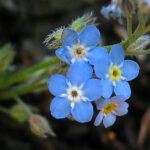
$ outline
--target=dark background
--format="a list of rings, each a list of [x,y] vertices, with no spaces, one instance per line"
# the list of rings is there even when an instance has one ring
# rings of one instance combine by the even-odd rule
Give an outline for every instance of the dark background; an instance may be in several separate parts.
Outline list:
[[[42,115],[47,117],[51,125],[57,136],[55,138],[51,137],[47,139],[43,139],[32,134],[30,131],[28,123],[19,123],[7,115],[0,113],[0,150],[139,150],[150,150],[149,137],[148,133],[146,136],[142,146],[137,146],[137,141],[140,129],[142,119],[149,107],[150,95],[150,64],[149,57],[145,56],[143,57],[131,58],[138,61],[141,67],[140,74],[138,78],[131,82],[132,92],[132,96],[128,101],[130,105],[129,112],[126,116],[118,117],[116,123],[112,127],[105,129],[103,125],[96,127],[93,124],[93,119],[90,123],[82,124],[67,119],[61,120],[56,120],[49,115],[49,103],[52,98],[48,91],[42,93],[37,95],[33,94],[29,94],[22,97],[27,103],[37,107]],[[1,46],[7,43],[11,43],[15,49],[16,53],[14,64],[16,68],[25,68],[33,64],[40,63],[45,56],[50,56],[54,54],[54,51],[50,51],[44,46],[43,42],[48,33],[61,26],[68,26],[72,20],[79,16],[82,16],[85,12],[93,11],[98,18],[99,28],[105,44],[114,44],[122,40],[116,35],[114,28],[119,24],[113,20],[109,21],[104,19],[100,14],[100,10],[101,6],[109,4],[109,0],[34,0],[0,0],[0,46]],[[8,102],[1,103],[9,107],[14,101],[10,101]],[[136,25],[136,20],[134,20],[134,24]],[[146,120],[150,119],[150,114],[149,116]]]

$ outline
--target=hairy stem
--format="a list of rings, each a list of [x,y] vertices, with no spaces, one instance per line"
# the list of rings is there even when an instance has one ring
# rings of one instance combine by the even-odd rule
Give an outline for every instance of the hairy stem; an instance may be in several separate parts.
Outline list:
[[[127,29],[128,37],[131,37],[132,35],[132,16],[127,16]]]
[[[143,34],[145,34],[149,32],[150,32],[150,24],[143,30]]]
[[[128,39],[119,43],[124,49],[126,51],[129,46],[134,42],[142,35],[143,35],[144,30],[144,28],[146,33],[147,29],[149,32],[149,27],[150,29],[149,25],[145,30],[145,27],[147,20],[147,15],[143,14],[139,14],[139,23],[134,33],[130,36],[129,37]],[[103,47],[107,48],[108,51],[110,51],[110,50],[113,45],[107,45],[109,46],[105,46]],[[127,32],[131,32],[131,31],[130,27],[131,28],[131,24],[130,23],[127,24],[130,24],[130,25],[127,25],[129,31]]]
[[[134,42],[142,35],[143,35],[143,31],[145,27],[147,20],[147,15],[143,14],[139,14],[139,23],[133,35],[130,37],[125,41],[120,44],[122,46],[124,46],[122,47],[126,50],[128,47],[129,46]]]

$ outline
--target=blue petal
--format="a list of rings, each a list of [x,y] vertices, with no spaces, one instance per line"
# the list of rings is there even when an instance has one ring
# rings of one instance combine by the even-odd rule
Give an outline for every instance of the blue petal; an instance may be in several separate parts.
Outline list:
[[[113,87],[112,82],[107,79],[105,80],[101,80],[102,94],[102,95],[104,98],[108,98],[112,95],[113,91]]]
[[[79,86],[85,82],[89,79],[91,78],[93,71],[92,67],[87,63],[83,61],[76,61],[75,63],[71,64],[68,70],[67,75],[67,76],[69,80],[72,84],[73,85]]]
[[[109,11],[108,7],[103,6],[101,9],[101,11],[100,11],[103,16],[107,19],[111,18],[110,17]]]
[[[109,54],[111,61],[114,65],[121,65],[119,64],[123,63],[124,59],[125,56],[124,51],[122,47],[119,45],[117,44],[113,46]]]
[[[84,96],[88,98],[89,102],[90,101],[96,100],[102,96],[102,92],[101,81],[97,79],[91,79],[87,81],[84,86],[83,89]]]
[[[102,79],[105,79],[107,74],[108,74],[110,66],[110,62],[108,58],[106,57],[107,58],[103,58],[96,61],[94,65],[94,68],[96,76]]]
[[[96,126],[100,125],[100,123],[101,123],[103,118],[103,114],[102,111],[100,111],[97,116],[94,122],[95,127]]]
[[[81,102],[75,103],[75,104],[74,108],[70,111],[72,111],[72,115],[75,120],[82,123],[91,121],[93,114],[93,107],[91,103],[89,102],[79,101]]]
[[[103,120],[103,121],[105,128],[112,126],[116,120],[116,116],[110,113],[107,115],[106,116]]]
[[[102,110],[109,102],[110,104],[110,99],[101,99],[103,100],[99,100],[96,102],[96,106],[98,110]]]
[[[117,8],[113,8],[112,11],[112,17],[116,18],[120,18],[122,16],[122,12]]]
[[[60,57],[58,58],[65,62],[69,64],[71,64],[71,56],[69,51],[65,49],[61,48],[57,49],[55,52],[57,57]]]
[[[86,46],[86,47],[90,47],[91,48],[96,47],[96,46],[100,41],[100,33],[98,29],[93,25],[88,25],[90,26],[87,26],[80,32],[79,37],[80,43]]]
[[[150,8],[150,0],[146,0],[147,3]]]
[[[120,81],[116,83],[116,87],[114,89],[115,94],[118,95],[124,95],[127,100],[131,95],[131,91],[129,83],[125,81]]]
[[[116,115],[120,116],[124,115],[128,113],[128,110],[129,104],[125,102],[121,103],[117,106],[115,113],[116,111]]]
[[[87,55],[90,64],[94,65],[96,62],[98,60],[107,56],[107,49],[106,49],[102,47],[97,47],[92,50],[88,51],[88,57]]]
[[[48,86],[49,90],[53,95],[58,96],[64,93],[66,93],[67,86],[66,81],[66,77],[62,75],[53,75],[53,77],[52,75],[48,81]]]
[[[70,116],[71,111],[70,102],[65,98],[55,97],[52,101],[50,105],[50,109],[52,116],[58,119],[66,118],[69,114]]]
[[[116,96],[113,96],[111,99],[112,102],[119,103],[125,101],[126,99],[124,95],[120,95]]]
[[[132,80],[138,76],[139,72],[139,66],[135,61],[129,60],[125,60],[122,68],[122,76],[126,78],[127,82],[128,81]]]
[[[71,29],[68,28],[64,29],[64,30],[62,34],[62,39],[61,37],[63,47],[65,47],[65,48],[69,46],[70,47],[71,47],[77,43],[79,39],[78,33],[75,31]]]

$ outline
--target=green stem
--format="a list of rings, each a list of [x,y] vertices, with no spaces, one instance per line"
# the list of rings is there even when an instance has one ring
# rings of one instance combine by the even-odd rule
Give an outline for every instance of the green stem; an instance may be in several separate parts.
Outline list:
[[[147,21],[147,15],[143,14],[140,13],[139,16],[139,24],[136,29],[134,33],[130,36],[129,37],[128,39],[119,43],[124,49],[126,51],[129,46],[134,42],[142,35],[143,35],[144,30],[144,28],[146,33],[148,29],[148,32],[150,27],[148,26],[145,30],[145,26]],[[129,27],[127,27],[129,31],[127,32],[131,32],[131,25],[130,21],[129,21],[127,26]],[[109,45],[104,47],[108,49],[109,52],[110,50],[113,45]]]
[[[143,34],[145,34],[149,32],[150,32],[150,24],[143,30]]]
[[[20,96],[31,92],[35,91],[39,89],[46,88],[47,87],[47,83],[39,83],[41,84],[36,84],[32,85],[32,84],[18,86],[9,90],[8,90],[5,92],[0,93],[0,101],[7,100],[8,100],[16,96],[16,95]]]
[[[3,108],[5,107],[0,106],[0,112],[7,113],[5,114],[10,114],[10,113],[9,109]]]
[[[131,37],[132,35],[132,16],[127,16],[127,29],[128,37]]]
[[[17,96],[14,97],[16,101],[20,104],[29,115],[32,116],[33,114],[29,107],[25,104],[21,98]]]
[[[134,42],[142,35],[143,35],[143,31],[145,27],[147,20],[147,15],[144,14],[140,14],[139,17],[139,24],[133,35],[130,37],[125,41],[121,43],[121,47],[122,45],[125,50],[129,47],[127,46],[129,46]]]
[[[54,58],[50,60],[37,65],[31,67],[27,69],[12,76],[10,78],[4,79],[0,85],[0,88],[5,88],[13,84],[20,82],[24,80],[31,74],[35,72],[40,70],[41,69],[48,67],[50,67],[54,65],[59,63],[61,61],[57,58]]]

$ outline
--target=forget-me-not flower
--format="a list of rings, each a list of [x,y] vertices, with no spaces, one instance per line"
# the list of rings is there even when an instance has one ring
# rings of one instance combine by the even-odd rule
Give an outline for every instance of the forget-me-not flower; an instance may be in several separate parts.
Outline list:
[[[92,119],[93,113],[93,106],[90,102],[96,100],[102,95],[101,92],[102,92],[101,87],[101,81],[98,79],[91,79],[93,72],[92,68],[88,63],[84,62],[75,62],[74,64],[70,65],[66,77],[62,75],[54,75],[49,79],[48,83],[48,87],[51,93],[55,96],[56,96],[52,101],[50,107],[50,109],[52,116],[58,119],[66,118],[68,116],[72,114],[73,118],[77,121],[82,123],[84,122],[88,122]]]
[[[62,60],[68,63],[69,64],[73,63],[76,61],[85,61],[91,63],[89,64],[93,64],[97,59],[105,56],[107,51],[106,49],[101,47],[97,47],[97,45],[100,41],[100,33],[98,29],[93,25],[88,25],[90,26],[87,26],[78,33],[77,31],[73,30],[68,28],[64,29],[64,31],[62,35],[62,42],[63,48],[60,48],[56,50],[56,55]]]
[[[108,98],[112,95],[113,89],[115,93],[117,95],[124,95],[127,99],[130,97],[131,93],[131,91],[129,83],[126,81],[128,81],[132,80],[138,76],[139,72],[139,66],[135,61],[129,60],[124,60],[125,56],[123,48],[119,45],[115,44],[117,45],[114,45],[108,55],[109,56],[102,59],[100,59],[95,63],[94,68],[96,76],[102,79],[104,91],[103,92],[105,98]]]
[[[120,7],[120,1],[116,0],[112,1],[108,6],[104,6],[101,8],[101,12],[106,19],[110,19],[112,17],[114,19],[118,19],[119,22],[122,23],[122,13]]]
[[[103,123],[106,128],[113,125],[116,120],[116,116],[120,116],[124,115],[128,113],[128,107],[129,107],[128,103],[125,102],[126,98],[125,97],[120,95],[121,96],[115,96],[111,98],[107,99],[98,100],[96,104],[97,104],[97,109],[100,110],[100,111],[97,116],[95,120],[94,125],[96,126],[100,125],[103,120]]]

